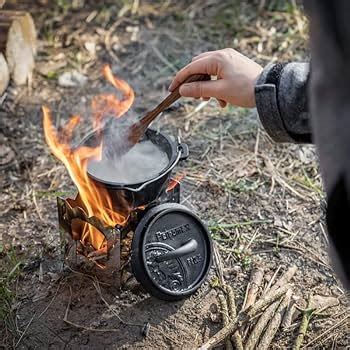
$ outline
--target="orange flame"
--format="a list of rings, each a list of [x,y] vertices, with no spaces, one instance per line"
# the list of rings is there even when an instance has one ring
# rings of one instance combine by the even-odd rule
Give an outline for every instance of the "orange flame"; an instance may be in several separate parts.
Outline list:
[[[93,125],[95,130],[102,126],[102,122],[104,117],[112,114],[116,117],[120,117],[128,111],[132,104],[134,100],[134,93],[130,86],[125,81],[115,78],[110,68],[107,64],[103,68],[102,72],[106,80],[110,82],[115,88],[123,93],[123,99],[119,100],[115,95],[111,94],[105,94],[94,97],[92,101],[92,108],[94,116]]]
[[[185,174],[181,174],[181,173],[176,175],[172,178],[171,178],[166,189],[166,192],[169,192],[175,188],[181,181],[184,178]]]
[[[123,225],[127,218],[114,210],[111,199],[106,190],[97,187],[89,178],[87,172],[88,161],[92,159],[101,160],[102,150],[101,142],[97,147],[80,146],[76,148],[72,148],[71,143],[74,130],[81,122],[80,116],[72,116],[59,132],[56,130],[52,121],[51,113],[48,107],[43,106],[43,123],[46,142],[49,146],[52,152],[65,166],[72,180],[77,188],[85,210],[89,216],[95,216],[102,220],[106,225],[113,226],[117,224]],[[94,97],[91,104],[94,118],[93,123],[94,131],[101,126],[105,117],[112,115],[119,118],[129,109],[134,100],[134,93],[130,86],[124,81],[114,77],[109,66],[103,67],[103,73],[106,79],[117,89],[123,94],[123,98],[119,99],[115,96],[111,94],[101,95]],[[106,241],[102,233],[90,225],[85,224],[80,236],[81,242],[85,245],[90,244],[95,250],[104,248],[106,245]]]

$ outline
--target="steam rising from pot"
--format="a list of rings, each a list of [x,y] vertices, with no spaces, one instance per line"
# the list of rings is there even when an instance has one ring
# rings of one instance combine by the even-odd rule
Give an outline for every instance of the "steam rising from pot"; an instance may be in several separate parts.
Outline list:
[[[147,140],[139,143],[132,147],[128,153],[117,159],[102,158],[101,161],[91,161],[88,166],[88,170],[91,175],[103,181],[113,182],[125,184],[134,184],[146,181],[154,177],[167,167],[169,160],[167,154],[151,141]]]
[[[136,117],[129,112],[124,118],[117,120],[113,118],[104,129],[102,137],[103,148],[101,160],[91,160],[88,165],[88,172],[93,176],[103,181],[125,184],[135,184],[143,182],[155,177],[165,169],[169,163],[169,159],[166,153],[158,146],[149,140],[144,140],[135,145],[126,153],[119,151],[123,148],[129,148],[127,137],[128,133],[128,127],[136,121]]]

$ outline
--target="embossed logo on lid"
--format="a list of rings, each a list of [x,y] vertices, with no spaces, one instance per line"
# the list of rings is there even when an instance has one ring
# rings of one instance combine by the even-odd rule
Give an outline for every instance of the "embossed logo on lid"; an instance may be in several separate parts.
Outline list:
[[[211,264],[212,246],[209,232],[201,220],[185,206],[174,203],[165,203],[151,209],[140,222],[135,231],[132,249],[132,269],[137,280],[152,294],[160,298],[168,300],[176,300],[181,299],[193,293],[205,280]]]

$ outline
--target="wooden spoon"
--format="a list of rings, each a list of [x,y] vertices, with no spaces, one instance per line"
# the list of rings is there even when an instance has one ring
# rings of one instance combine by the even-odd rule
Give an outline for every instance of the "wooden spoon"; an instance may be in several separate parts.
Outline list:
[[[180,85],[175,90],[170,93],[159,105],[149,112],[136,123],[131,126],[128,132],[128,149],[126,146],[122,153],[124,154],[140,140],[144,134],[150,124],[156,117],[177,100],[181,97],[179,91]],[[196,74],[188,77],[182,84],[187,83],[198,81],[203,81],[211,79],[209,75],[203,74]]]

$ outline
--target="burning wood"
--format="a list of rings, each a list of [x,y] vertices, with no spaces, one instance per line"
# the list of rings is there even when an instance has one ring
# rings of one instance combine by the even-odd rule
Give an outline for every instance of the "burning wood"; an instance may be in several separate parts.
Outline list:
[[[119,286],[120,278],[120,231],[114,227],[106,226],[102,221],[95,217],[89,217],[85,211],[79,206],[81,203],[79,194],[75,200],[71,199],[65,200],[61,198],[57,198],[58,209],[60,228],[70,234],[64,236],[63,242],[65,242],[65,254],[67,258],[71,254],[84,256],[98,267],[106,270],[106,277],[117,286]],[[96,249],[90,242],[86,243],[80,236],[86,231],[86,227],[96,235],[98,232],[98,237],[104,241],[100,248]]]
[[[181,181],[185,176],[185,174],[177,174],[177,175],[170,179],[169,183],[167,187],[166,192],[169,192],[173,190]]]
[[[44,129],[46,141],[54,155],[65,165],[72,179],[78,190],[81,201],[82,207],[89,217],[97,217],[107,226],[123,225],[128,218],[114,209],[109,193],[103,188],[99,188],[94,181],[89,178],[87,171],[88,161],[92,159],[101,159],[102,149],[102,140],[95,147],[82,146],[75,148],[71,145],[73,132],[82,119],[78,116],[73,116],[63,127],[60,131],[55,130],[49,108],[43,106],[43,115]],[[113,77],[111,70],[106,66],[103,71],[104,75],[109,81],[114,86],[121,89],[125,97],[121,100],[114,96],[110,95],[103,95],[95,97],[92,102],[92,107],[94,118],[94,127],[96,131],[102,124],[105,118],[112,113],[116,117],[120,117],[131,105],[134,99],[134,95],[130,87],[126,82]],[[100,231],[93,228],[92,226],[85,224],[83,228],[79,238],[84,245],[91,244],[95,250],[99,250],[105,246],[106,242]]]

